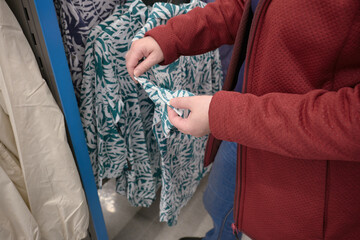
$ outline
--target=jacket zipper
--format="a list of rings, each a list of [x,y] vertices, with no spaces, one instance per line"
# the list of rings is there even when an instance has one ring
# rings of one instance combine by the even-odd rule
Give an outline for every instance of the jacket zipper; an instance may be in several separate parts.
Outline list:
[[[245,169],[243,169],[245,166],[245,161],[246,149],[243,145],[239,145],[237,153],[238,164],[236,176],[236,190],[234,202],[234,216],[235,224],[232,225],[233,232],[237,239],[238,232],[242,231],[242,223],[244,203],[244,192]],[[248,44],[249,42],[245,63],[245,67],[243,88],[242,93],[247,93],[247,86],[250,58],[251,54],[252,54],[255,36],[259,23],[261,17],[264,13],[266,9],[270,2],[270,0],[261,0],[259,2],[252,21],[251,26]]]

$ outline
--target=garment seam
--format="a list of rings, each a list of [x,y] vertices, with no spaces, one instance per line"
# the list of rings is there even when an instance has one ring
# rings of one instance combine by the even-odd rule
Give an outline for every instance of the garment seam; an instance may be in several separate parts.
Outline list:
[[[1,141],[0,142],[0,157],[2,157],[7,160],[8,160],[7,163],[10,164],[13,169],[12,170],[18,166],[21,171],[20,161],[19,164],[16,164],[13,160],[14,157],[17,161],[18,159]],[[1,168],[1,164],[0,166]]]
[[[261,7],[257,14],[259,15],[257,22],[254,22],[256,16],[253,12],[253,17],[250,28],[249,32],[248,42],[248,48],[249,54],[246,54],[245,66],[244,73],[244,79],[242,92],[244,93],[248,92],[248,81],[250,60],[253,53],[257,51],[255,43],[259,38],[256,39],[256,33],[260,31],[261,26],[263,19],[264,11],[266,11],[271,1],[263,0],[259,2],[257,7]],[[241,215],[237,217],[241,219],[237,227],[240,228],[241,223],[241,229],[243,229],[244,214],[245,204],[246,180],[246,167],[247,147],[240,145],[241,152],[240,159],[240,165],[242,169],[240,171],[241,176],[240,179],[240,193],[238,201],[239,201],[239,208],[241,208]],[[252,84],[250,81],[250,89],[252,88]],[[248,62],[247,70],[246,67],[246,62]],[[253,39],[250,39],[251,35],[253,35]],[[251,60],[254,61],[255,57]],[[245,70],[246,72],[247,75],[245,75]],[[241,203],[241,198],[243,200]],[[240,211],[238,208],[237,211]]]
[[[322,234],[322,239],[325,239],[327,224],[328,209],[329,191],[328,187],[329,185],[329,178],[330,166],[330,162],[328,161],[326,161],[326,165],[325,180],[325,188],[324,205],[323,220],[323,224],[322,229],[323,233]]]
[[[227,220],[229,216],[233,210],[233,206],[228,212],[225,217],[222,223],[222,225],[219,231],[219,234],[217,240],[221,240],[222,233],[224,229],[225,225],[225,223]]]
[[[332,91],[334,89],[335,79],[335,78],[337,71],[336,71],[340,57],[340,56],[344,49],[347,42],[348,42],[350,33],[353,31],[351,31],[353,28],[354,24],[353,24],[356,18],[357,14],[355,13],[353,17],[349,28],[341,46],[341,48],[340,48],[333,67],[332,78],[332,82],[331,87]],[[359,9],[358,12],[360,11]]]
[[[244,211],[245,207],[245,203],[246,197],[245,199],[246,185],[246,165],[247,151],[247,147],[241,145],[242,151],[241,155],[243,155],[241,161],[245,162],[244,163],[240,165],[242,166],[240,167],[244,169],[242,170],[244,171],[240,170],[241,175],[240,178],[243,184],[242,189],[243,187],[243,194],[240,191],[240,200],[243,195],[243,201],[241,208],[242,208],[241,213],[241,228],[243,228]],[[240,202],[241,204],[241,199]],[[240,185],[242,185],[241,183]]]

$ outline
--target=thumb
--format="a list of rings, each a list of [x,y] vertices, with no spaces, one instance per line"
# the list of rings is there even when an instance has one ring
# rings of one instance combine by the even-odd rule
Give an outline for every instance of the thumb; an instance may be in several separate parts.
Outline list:
[[[183,109],[187,109],[191,110],[192,106],[192,99],[189,99],[193,97],[177,97],[179,98],[174,98],[170,100],[170,105],[176,108]]]
[[[156,54],[155,53],[151,53],[148,57],[145,58],[142,62],[138,64],[134,70],[134,75],[137,77],[141,75],[149,69],[154,65],[160,62],[161,62],[161,58],[156,56]]]
[[[186,133],[186,128],[188,120],[181,117],[172,109],[168,106],[167,105],[168,113],[169,120],[174,127],[175,127],[180,131],[184,133]]]

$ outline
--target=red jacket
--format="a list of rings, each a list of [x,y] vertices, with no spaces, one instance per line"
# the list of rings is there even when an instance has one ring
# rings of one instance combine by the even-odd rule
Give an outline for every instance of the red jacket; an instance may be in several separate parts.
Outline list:
[[[209,118],[212,135],[217,139],[210,137],[207,152],[207,160],[213,157],[220,139],[239,143],[238,154],[237,181],[234,216],[237,229],[244,232],[254,239],[360,239],[360,13],[360,0],[261,0],[251,22],[250,1],[232,0],[219,0],[203,9],[195,9],[189,13],[174,18],[165,26],[158,27],[147,33],[160,44],[165,56],[164,64],[172,62],[180,55],[191,55],[205,52],[221,45],[235,43],[234,52],[224,88],[231,91],[235,86],[238,70],[246,54],[243,94],[229,91],[221,91],[215,94],[210,105]]]

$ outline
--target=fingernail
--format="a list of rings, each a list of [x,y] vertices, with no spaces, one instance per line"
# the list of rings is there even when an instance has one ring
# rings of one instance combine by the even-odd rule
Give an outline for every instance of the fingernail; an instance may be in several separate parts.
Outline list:
[[[137,77],[138,77],[139,71],[138,70],[134,70],[134,76]]]

